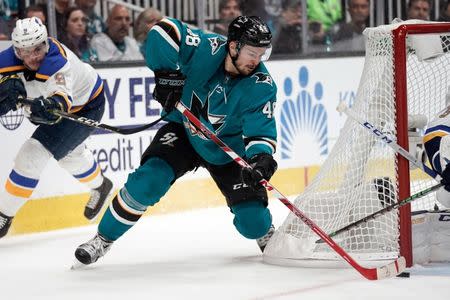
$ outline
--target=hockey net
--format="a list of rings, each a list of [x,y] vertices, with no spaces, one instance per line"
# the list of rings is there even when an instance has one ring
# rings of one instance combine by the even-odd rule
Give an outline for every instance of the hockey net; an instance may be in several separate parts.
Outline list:
[[[450,23],[418,23],[413,20],[395,24],[366,29],[364,33],[366,40],[366,54],[363,72],[352,109],[362,117],[393,138],[401,146],[420,157],[421,144],[413,142],[420,140],[426,125],[426,121],[430,121],[447,106],[446,96],[450,83]],[[332,232],[402,199],[403,199],[436,183],[419,170],[411,169],[408,161],[398,155],[354,120],[348,118],[335,145],[317,175],[304,192],[295,199],[295,205],[326,232]],[[412,265],[411,234],[411,206],[407,205],[398,210],[392,211],[336,236],[333,239],[357,261],[375,265],[379,261],[397,258],[400,254],[406,257],[408,266]],[[327,244],[316,244],[318,237],[299,219],[292,212],[277,231],[265,249],[264,258],[267,263],[321,267],[338,267],[346,265]],[[434,209],[437,204],[434,193],[413,202],[412,210]],[[434,49],[427,49],[431,35],[439,39],[441,50],[437,55]],[[411,46],[414,39],[420,42],[417,48]]]

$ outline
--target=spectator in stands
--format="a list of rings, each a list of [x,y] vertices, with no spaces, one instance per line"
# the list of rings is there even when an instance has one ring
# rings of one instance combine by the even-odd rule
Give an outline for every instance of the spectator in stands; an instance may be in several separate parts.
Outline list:
[[[36,17],[40,19],[45,26],[46,22],[46,17],[45,6],[41,5],[30,5],[32,6],[28,6],[25,10],[25,17],[27,18]]]
[[[60,41],[64,44],[78,56],[82,61],[87,62],[93,62],[98,61],[98,57],[96,51],[90,47],[89,42],[89,36],[86,30],[87,26],[87,17],[81,9],[77,7],[71,7],[66,10],[64,16],[63,29],[63,33],[61,37],[60,36]]]
[[[273,35],[275,35],[278,26],[279,18],[281,17],[282,5],[283,0],[241,0],[241,10],[243,15],[249,15],[247,16],[255,15],[260,17],[266,24],[270,29]]]
[[[341,23],[337,32],[333,39],[334,43],[333,47],[335,51],[336,50],[340,50],[339,47],[342,46],[342,50],[361,51],[365,50],[365,42],[364,38],[362,34],[365,28],[368,26],[369,18],[370,5],[369,0],[348,0],[348,11],[351,18],[350,22],[346,23]]]
[[[274,54],[281,54],[300,53],[302,45],[301,39],[302,29],[302,11],[301,0],[282,0],[282,8],[276,30],[276,34],[274,36],[273,50]]]
[[[410,0],[408,4],[407,16],[409,20],[410,19],[429,20],[430,18],[430,12],[431,4],[430,0]]]
[[[17,17],[18,11],[18,7],[19,1],[17,0],[0,0],[0,18],[2,18],[5,20],[9,20],[12,18]]]
[[[105,33],[98,33],[94,35],[91,41],[91,46],[97,53],[100,61],[138,60],[142,60],[144,59],[139,49],[139,45],[134,38],[128,36],[130,27],[130,16],[127,8],[122,5],[116,4],[111,10],[107,19],[107,28]]]
[[[54,1],[55,7],[55,14],[58,38],[60,38],[64,33],[63,34],[64,28],[64,14],[67,9],[68,9],[69,5],[69,0],[56,0]]]
[[[445,22],[450,22],[450,0],[448,1],[446,1],[444,0],[442,4],[441,2],[440,14],[440,16],[438,20],[438,21]]]
[[[219,5],[219,15],[220,23],[217,23],[213,29],[213,32],[226,36],[227,36],[228,32],[228,27],[231,21],[242,14],[239,0],[220,0]]]
[[[12,29],[12,25],[11,27],[10,22],[2,18],[0,18],[0,40],[9,40],[11,35]]]
[[[11,34],[15,24],[15,17],[17,16],[18,2],[17,0],[0,0],[0,40],[10,40]]]
[[[86,16],[88,17],[87,30],[88,33],[93,35],[94,34],[104,32],[105,28],[105,23],[102,18],[95,13],[94,9],[97,2],[97,0],[75,0],[75,5],[82,9]]]
[[[261,20],[267,24],[273,34],[275,34],[275,28],[276,26],[273,19],[269,14],[266,9],[266,4],[264,0],[241,0],[240,5],[241,3],[241,10],[243,15],[252,16],[257,16],[261,18]]]
[[[147,34],[152,27],[163,18],[161,12],[155,8],[148,8],[140,13],[135,21],[134,28],[134,37],[138,43],[141,54],[145,57],[145,43],[146,45]]]
[[[338,23],[342,18],[342,6],[340,0],[307,0],[307,11],[310,31],[312,38],[312,43],[327,43],[329,38],[332,33],[332,29],[334,25]]]

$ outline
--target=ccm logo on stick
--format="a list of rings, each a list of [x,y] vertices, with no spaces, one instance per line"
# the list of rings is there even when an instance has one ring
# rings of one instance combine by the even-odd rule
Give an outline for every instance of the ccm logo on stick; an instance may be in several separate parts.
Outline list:
[[[93,121],[95,120],[88,119],[84,117],[79,117],[81,118],[77,119],[87,124],[95,126],[97,126],[101,124],[97,121]]]
[[[368,122],[364,122],[364,124],[363,125],[369,129],[378,136],[380,136],[386,143],[390,143],[393,141],[390,139],[380,131],[376,128],[374,128],[374,126]]]

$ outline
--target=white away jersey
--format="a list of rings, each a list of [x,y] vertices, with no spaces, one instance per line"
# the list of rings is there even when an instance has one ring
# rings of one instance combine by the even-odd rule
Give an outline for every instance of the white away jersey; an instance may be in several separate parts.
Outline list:
[[[56,94],[61,96],[66,100],[64,104],[69,112],[76,112],[82,109],[88,102],[92,100],[102,91],[103,85],[102,80],[93,68],[88,64],[81,61],[73,52],[53,38],[49,38],[49,50],[37,71],[31,71],[26,68],[21,60],[16,57],[12,46],[4,51],[0,52],[0,75],[18,74],[24,82],[28,97],[33,98],[41,96],[48,97]]]

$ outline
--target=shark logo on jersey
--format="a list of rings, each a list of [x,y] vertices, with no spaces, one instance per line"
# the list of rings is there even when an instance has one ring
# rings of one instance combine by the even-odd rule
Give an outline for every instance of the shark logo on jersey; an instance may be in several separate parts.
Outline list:
[[[252,77],[256,77],[256,83],[266,83],[272,86],[273,81],[272,78],[269,74],[260,72],[256,72]]]
[[[219,37],[211,37],[213,38],[208,38],[209,42],[210,40],[211,50],[211,54],[213,55],[217,54],[221,47],[226,44],[226,41],[223,39]]]
[[[202,117],[203,119],[208,121],[212,125],[213,131],[217,134],[222,129],[225,122],[226,115],[218,115],[209,113],[209,96],[203,105],[199,97],[193,91],[191,99],[191,107],[190,109],[194,115],[198,118]],[[203,139],[207,140],[207,138],[196,128],[194,124],[187,120],[184,123],[186,128],[190,129],[191,135],[197,135]]]

